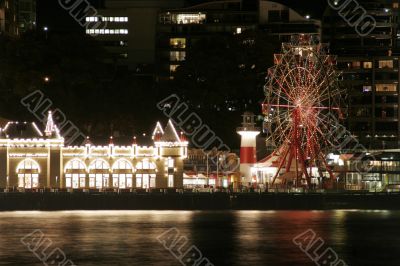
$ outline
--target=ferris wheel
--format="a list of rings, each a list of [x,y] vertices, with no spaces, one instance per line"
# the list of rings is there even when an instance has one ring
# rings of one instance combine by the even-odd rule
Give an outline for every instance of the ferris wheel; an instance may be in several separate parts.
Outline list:
[[[266,98],[263,105],[264,121],[264,131],[268,134],[267,141],[268,145],[275,147],[275,152],[280,158],[280,164],[274,182],[280,171],[285,167],[287,171],[295,171],[297,179],[303,177],[310,186],[311,167],[324,167],[332,178],[333,176],[325,160],[326,152],[337,145],[339,140],[333,137],[331,133],[335,128],[342,117],[341,107],[343,91],[338,85],[338,73],[335,68],[336,62],[336,57],[327,54],[328,46],[320,43],[311,35],[301,35],[293,37],[291,43],[283,43],[282,48],[282,54],[276,54],[274,58],[275,65],[269,69],[265,89]]]

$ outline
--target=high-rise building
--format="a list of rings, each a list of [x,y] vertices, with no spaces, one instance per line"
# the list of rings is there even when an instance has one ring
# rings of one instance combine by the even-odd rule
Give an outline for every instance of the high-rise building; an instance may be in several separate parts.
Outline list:
[[[213,1],[185,8],[172,10],[164,10],[159,14],[157,36],[157,59],[158,73],[168,78],[185,59],[191,47],[201,39],[213,36],[219,36],[223,37],[228,35],[239,34],[246,30],[255,30],[258,26],[258,19],[257,8],[251,9],[244,9],[242,5],[242,1]]]
[[[104,44],[107,50],[111,52],[113,62],[118,59],[119,63],[139,72],[147,67],[152,70],[156,70],[159,75],[169,77],[185,59],[192,45],[200,39],[209,36],[225,36],[235,34],[240,34],[246,30],[262,29],[266,33],[284,39],[290,35],[296,33],[319,33],[319,22],[306,15],[301,15],[288,7],[271,1],[259,0],[214,0],[191,6],[185,6],[185,1],[181,0],[166,1],[158,0],[151,1],[137,0],[105,0],[104,8],[99,9],[96,15],[86,17],[87,22],[103,22],[102,27],[96,28],[87,27],[86,32]]]
[[[348,103],[348,115],[347,124],[348,128],[358,140],[368,148],[396,148],[399,144],[400,122],[399,103],[400,105],[399,88],[400,77],[399,72],[399,62],[400,32],[398,28],[399,18],[399,0],[370,0],[368,1],[359,1],[360,6],[364,8],[365,12],[355,7],[348,1],[332,1],[334,8],[328,7],[324,13],[322,29],[323,41],[331,43],[331,53],[338,55],[338,68],[343,71],[343,86],[347,89]],[[371,23],[366,22],[372,17]]]
[[[259,23],[263,29],[267,31],[269,35],[273,36],[278,37],[281,42],[290,42],[293,35],[302,34],[320,34],[321,23],[318,19],[313,19],[310,14],[300,14],[294,10],[282,4],[273,1],[261,0],[259,10]]]
[[[320,33],[320,21],[311,19],[307,14],[302,15],[286,6],[275,2],[263,0],[248,0],[220,1],[216,0],[189,7],[185,7],[180,9],[167,9],[160,12],[158,21],[157,40],[157,58],[158,74],[162,76],[170,76],[185,59],[190,54],[190,50],[193,45],[200,40],[212,36],[224,36],[236,34],[240,34],[247,30],[261,30],[267,34],[282,41],[290,40],[290,36],[294,34],[309,33]]]
[[[36,25],[36,0],[0,0],[0,32],[6,35],[10,36],[17,37],[21,34],[29,30],[35,29]]]
[[[119,65],[124,65],[133,70],[139,71],[147,66],[153,66],[155,59],[155,42],[157,19],[160,10],[170,8],[177,8],[183,6],[183,0],[174,0],[170,1],[160,0],[105,0],[104,9],[99,9],[96,16],[86,17],[86,22],[103,22],[101,27],[94,29],[87,27],[86,33],[93,36],[96,40],[100,41],[112,56],[111,61],[118,61]]]

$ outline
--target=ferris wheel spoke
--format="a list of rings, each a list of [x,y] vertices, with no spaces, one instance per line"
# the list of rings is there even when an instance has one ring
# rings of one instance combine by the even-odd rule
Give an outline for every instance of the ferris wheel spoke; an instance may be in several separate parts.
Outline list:
[[[268,139],[273,140],[279,151],[284,147],[285,152],[289,152],[286,170],[290,172],[290,165],[293,158],[300,167],[310,186],[311,168],[308,173],[307,167],[319,167],[325,162],[324,153],[338,146],[340,139],[333,135],[339,128],[339,120],[341,116],[342,94],[345,90],[338,86],[338,79],[339,75],[331,62],[330,57],[321,46],[313,42],[313,38],[301,35],[294,43],[283,45],[283,54],[275,66],[268,71],[269,78],[265,88],[266,97],[264,110],[269,131]],[[307,164],[305,160],[311,160]]]

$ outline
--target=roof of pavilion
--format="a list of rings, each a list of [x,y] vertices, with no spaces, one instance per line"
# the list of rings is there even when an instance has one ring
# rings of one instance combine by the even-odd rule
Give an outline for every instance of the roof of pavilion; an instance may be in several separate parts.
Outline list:
[[[2,138],[17,139],[36,139],[43,138],[43,134],[34,122],[8,122],[5,126],[1,131],[1,135],[0,135]]]
[[[181,138],[178,134],[172,121],[170,119],[164,128],[158,121],[152,134],[142,134],[135,136],[114,136],[113,138],[103,137],[91,137],[86,139],[83,144],[89,143],[93,145],[107,146],[110,142],[117,146],[129,146],[135,143],[141,146],[150,146],[154,145],[155,138],[155,134],[159,134],[159,141],[166,142],[182,142]],[[0,138],[17,139],[36,139],[47,138],[42,130],[33,122],[12,122],[4,120],[5,124],[0,129]],[[58,130],[56,134],[59,134]],[[53,133],[51,137],[53,137]]]
[[[176,130],[171,120],[169,120],[166,126],[162,135],[161,140],[165,142],[180,142],[180,140],[179,135],[178,135]]]
[[[11,121],[2,117],[0,117],[0,128],[4,127],[8,122],[9,122]]]

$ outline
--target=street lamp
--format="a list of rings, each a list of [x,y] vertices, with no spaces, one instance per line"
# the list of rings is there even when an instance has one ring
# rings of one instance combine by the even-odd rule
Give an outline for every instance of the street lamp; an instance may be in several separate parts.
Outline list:
[[[45,31],[46,41],[48,38],[48,32],[49,28],[46,26],[44,26],[43,29],[44,33]]]
[[[339,177],[336,177],[336,182],[337,180],[336,184],[337,188],[337,193],[338,191],[339,186],[338,188],[339,184],[338,183]]]
[[[209,185],[209,160],[208,162],[209,158],[209,154],[207,151],[206,156],[206,161],[207,159],[206,164],[206,173],[208,185]]]
[[[217,150],[217,167],[216,172],[217,170],[216,186],[220,186],[219,171],[219,154]]]

